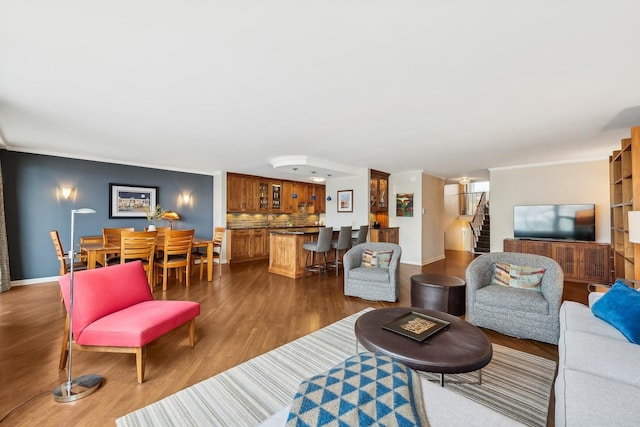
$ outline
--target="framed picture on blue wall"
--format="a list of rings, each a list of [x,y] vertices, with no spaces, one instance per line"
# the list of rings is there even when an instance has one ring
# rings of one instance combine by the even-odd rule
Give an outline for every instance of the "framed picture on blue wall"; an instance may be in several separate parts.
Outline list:
[[[109,218],[147,218],[147,212],[158,204],[158,187],[138,186],[110,183],[110,201]]]

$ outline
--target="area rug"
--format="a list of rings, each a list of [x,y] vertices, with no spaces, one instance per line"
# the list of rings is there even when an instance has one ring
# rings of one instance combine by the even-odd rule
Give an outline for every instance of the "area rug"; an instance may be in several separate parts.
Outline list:
[[[145,407],[117,419],[117,426],[157,426],[161,425],[200,426],[256,426],[273,414],[290,403],[301,380],[328,369],[356,352],[354,330],[354,324],[357,318],[370,309],[366,309],[239,365]],[[555,373],[556,362],[494,344],[494,355],[489,365],[482,370],[482,385],[464,384],[446,384],[447,388],[529,426],[546,426],[549,399]],[[477,373],[457,375],[447,375],[445,380],[465,382],[477,380]],[[437,380],[437,375],[420,373],[430,379]]]

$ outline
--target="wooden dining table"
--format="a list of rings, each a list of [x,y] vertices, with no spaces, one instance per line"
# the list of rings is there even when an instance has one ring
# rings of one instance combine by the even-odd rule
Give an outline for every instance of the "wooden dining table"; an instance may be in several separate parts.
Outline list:
[[[87,257],[87,268],[90,269],[96,268],[97,260],[106,254],[117,254],[120,250],[120,245],[116,244],[105,244],[105,243],[95,241],[102,236],[86,236],[81,238],[80,249],[80,253],[85,253]],[[218,243],[215,243],[213,239],[194,237],[192,247],[194,248],[206,248],[207,256],[207,281],[213,281],[213,258],[214,248],[222,246]],[[86,240],[86,242],[82,242],[82,240]]]

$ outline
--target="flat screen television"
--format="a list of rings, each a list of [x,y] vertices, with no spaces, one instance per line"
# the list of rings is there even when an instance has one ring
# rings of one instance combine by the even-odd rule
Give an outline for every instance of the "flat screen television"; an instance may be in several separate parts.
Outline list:
[[[514,205],[514,238],[520,238],[564,240],[585,241],[595,241],[595,204],[555,204],[551,205]]]

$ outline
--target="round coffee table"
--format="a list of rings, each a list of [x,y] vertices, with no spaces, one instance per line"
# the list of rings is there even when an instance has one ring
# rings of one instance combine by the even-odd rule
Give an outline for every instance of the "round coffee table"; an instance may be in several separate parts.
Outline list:
[[[446,312],[457,316],[464,315],[466,310],[466,285],[465,281],[457,277],[434,274],[421,274],[410,277],[411,289],[411,305],[415,307],[419,307]]]
[[[354,328],[357,341],[363,345],[367,350],[384,354],[394,358],[398,361],[414,369],[429,372],[440,373],[440,383],[444,387],[444,374],[465,373],[479,370],[479,383],[481,383],[481,369],[491,361],[493,352],[491,342],[479,328],[455,316],[442,312],[414,307],[394,307],[373,310],[364,314],[357,319]],[[385,329],[382,326],[410,312],[416,312],[450,322],[449,326],[437,332],[423,341],[418,341]]]

